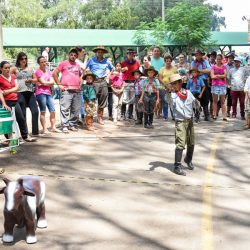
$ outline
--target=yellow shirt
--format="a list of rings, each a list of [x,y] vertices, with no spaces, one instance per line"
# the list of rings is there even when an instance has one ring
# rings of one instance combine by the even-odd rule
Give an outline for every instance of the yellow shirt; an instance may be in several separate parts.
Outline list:
[[[165,86],[170,82],[170,77],[173,73],[174,74],[178,73],[178,71],[176,67],[172,67],[171,69],[166,69],[166,67],[162,67],[160,70],[160,74],[163,76],[163,80],[164,84],[161,83],[161,88],[164,88],[165,90]]]

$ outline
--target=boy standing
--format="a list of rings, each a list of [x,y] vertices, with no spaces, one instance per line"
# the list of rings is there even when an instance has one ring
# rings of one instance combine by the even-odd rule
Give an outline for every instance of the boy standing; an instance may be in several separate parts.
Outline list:
[[[193,110],[195,107],[195,98],[191,92],[182,88],[182,77],[178,74],[174,74],[170,76],[170,84],[172,85],[173,91],[171,95],[170,103],[175,121],[175,143],[176,145],[175,154],[174,173],[185,176],[186,174],[181,163],[183,150],[185,149],[185,144],[187,144],[187,149],[186,156],[184,160],[190,170],[194,169],[192,162],[195,141],[193,121],[192,116],[193,118]]]
[[[96,98],[96,94],[94,86],[94,84],[93,84],[96,78],[96,76],[90,72],[85,72],[87,73],[83,76],[83,80],[86,80],[86,85],[85,83],[82,87],[84,100],[85,118],[86,125],[88,130],[90,131],[94,131],[93,122],[94,112],[95,114],[96,109],[95,104]]]
[[[195,68],[189,71],[189,73],[191,76],[188,80],[186,87],[192,93],[196,99],[200,102],[202,97],[205,90],[205,85],[202,79],[200,78],[199,77],[199,70]],[[195,113],[195,121],[198,123],[200,120],[200,109],[197,109]]]
[[[144,127],[149,129],[153,128],[153,118],[155,105],[159,105],[159,94],[160,84],[159,80],[154,77],[159,73],[153,67],[149,67],[151,68],[145,70],[145,74],[147,77],[142,83],[142,93],[140,98],[139,103],[143,103],[144,107]]]
[[[143,74],[140,70],[137,70],[132,73],[135,78],[134,86],[135,90],[135,107],[137,118],[136,123],[134,124],[139,125],[143,124],[142,123],[143,115],[143,107],[142,103],[139,103],[139,101],[141,97],[142,90],[141,89],[141,83],[142,79],[140,78],[144,75]]]

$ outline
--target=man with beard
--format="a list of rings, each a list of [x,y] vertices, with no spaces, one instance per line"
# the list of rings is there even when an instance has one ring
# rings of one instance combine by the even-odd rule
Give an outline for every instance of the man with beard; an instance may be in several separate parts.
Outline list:
[[[60,107],[61,120],[62,130],[64,133],[68,133],[68,130],[77,131],[77,123],[80,111],[81,101],[80,91],[81,81],[82,83],[81,76],[81,70],[80,65],[75,62],[78,56],[78,53],[76,49],[71,49],[68,55],[68,59],[60,63],[53,73],[53,77],[61,92]],[[59,73],[63,74],[61,80],[59,80]]]

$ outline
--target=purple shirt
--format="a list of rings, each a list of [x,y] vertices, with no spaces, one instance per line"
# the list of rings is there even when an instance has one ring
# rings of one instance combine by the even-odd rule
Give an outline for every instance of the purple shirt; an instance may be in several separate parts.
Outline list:
[[[225,72],[227,70],[225,65],[223,65],[219,67],[217,65],[213,65],[212,68],[213,71],[214,69],[214,75],[223,75]],[[219,79],[212,79],[212,85],[215,86],[225,86],[226,84],[226,78],[221,78]]]
[[[51,77],[52,77],[52,74],[49,69],[46,68],[46,72],[43,72],[41,69],[37,69],[35,72],[36,77],[38,78],[42,78],[44,81],[49,82]],[[36,95],[42,94],[51,95],[51,88],[50,86],[38,85],[36,87],[35,95],[38,96]]]

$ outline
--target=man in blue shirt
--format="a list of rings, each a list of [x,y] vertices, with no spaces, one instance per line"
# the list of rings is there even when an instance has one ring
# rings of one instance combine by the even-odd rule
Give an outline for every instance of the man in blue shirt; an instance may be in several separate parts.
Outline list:
[[[106,106],[107,106],[108,94],[108,84],[107,80],[112,72],[114,68],[110,61],[106,58],[104,58],[104,54],[109,52],[102,46],[98,46],[92,51],[96,53],[96,56],[90,59],[88,62],[86,66],[93,74],[97,76],[97,78],[94,83],[94,87],[95,89],[98,102],[98,106],[97,110],[98,114],[98,123],[102,125],[104,125],[103,118],[103,111]]]
[[[163,58],[159,55],[161,55],[161,52],[160,47],[154,47],[153,52],[153,56],[151,58],[151,62],[150,60],[151,66],[153,66],[159,73],[160,71],[160,70],[163,66],[164,68],[165,63]]]
[[[201,101],[201,105],[203,108],[204,115],[205,117],[205,121],[209,121],[209,114],[208,107],[210,95],[211,89],[208,82],[208,78],[210,74],[211,68],[211,67],[208,61],[203,59],[204,53],[200,50],[194,51],[195,59],[191,64],[191,69],[195,69],[199,70],[200,74],[199,78],[203,80],[204,83],[206,88],[203,95],[202,96]]]

